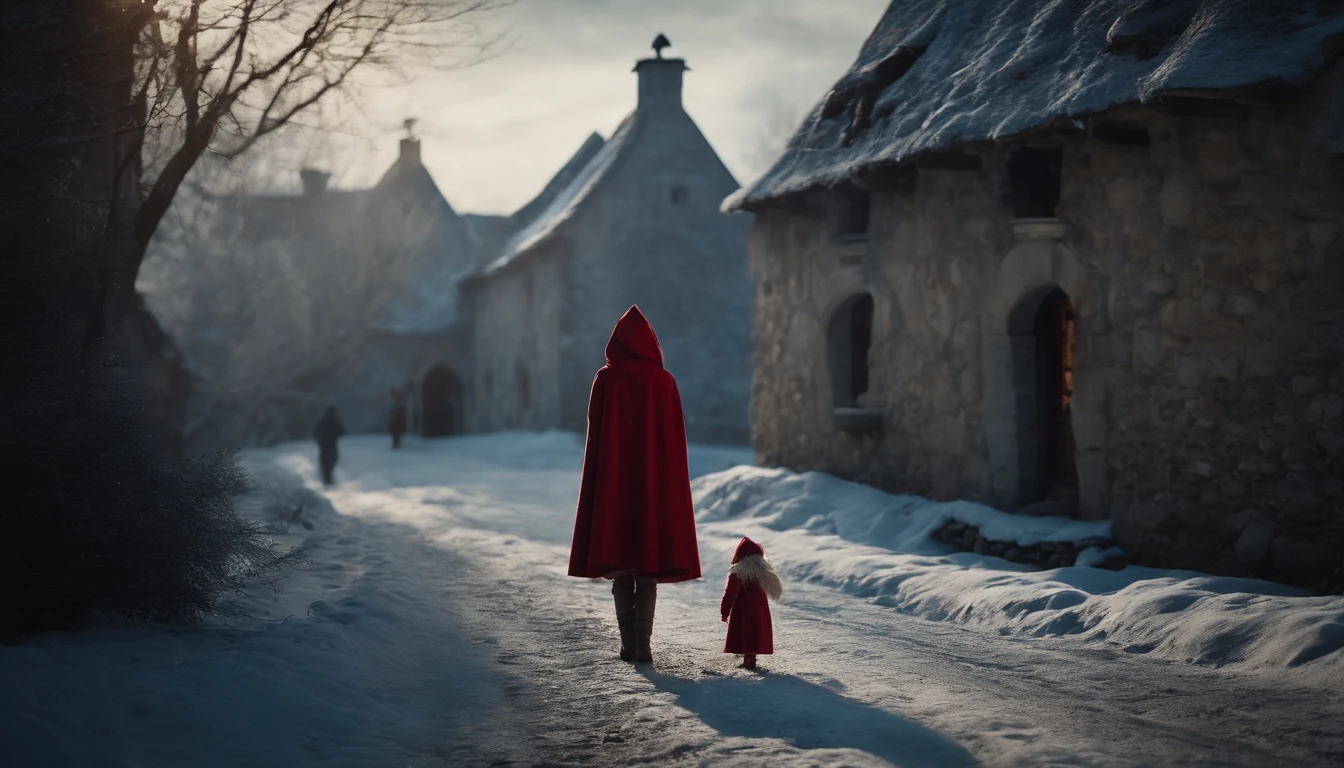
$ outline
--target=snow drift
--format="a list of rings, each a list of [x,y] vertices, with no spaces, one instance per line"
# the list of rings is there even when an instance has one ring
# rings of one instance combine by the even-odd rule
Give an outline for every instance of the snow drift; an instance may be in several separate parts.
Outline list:
[[[745,534],[763,542],[786,577],[837,586],[857,596],[922,617],[979,626],[1002,634],[1034,637],[1073,635],[1086,642],[1105,642],[1132,653],[1146,653],[1199,664],[1308,669],[1313,683],[1344,683],[1344,597],[1312,597],[1297,589],[1264,581],[1132,567],[1117,572],[1077,566],[1037,572],[997,558],[956,551],[930,538],[931,532],[951,519],[976,525],[993,538],[1027,545],[1043,541],[1069,541],[1109,535],[1109,523],[1012,516],[969,501],[939,503],[911,496],[897,496],[818,473],[797,474],[786,470],[739,467],[693,481],[701,532],[725,543]]]

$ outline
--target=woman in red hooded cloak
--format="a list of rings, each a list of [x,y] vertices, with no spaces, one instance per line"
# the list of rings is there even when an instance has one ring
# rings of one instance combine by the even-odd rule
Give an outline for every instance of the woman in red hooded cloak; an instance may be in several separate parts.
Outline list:
[[[674,377],[663,368],[663,357],[655,332],[637,307],[632,306],[618,322],[606,347],[606,365],[597,372],[593,382],[588,409],[588,427],[577,514],[568,573],[577,577],[612,579],[617,620],[621,638],[622,660],[652,661],[650,644],[658,584],[696,579],[701,575],[690,488],[685,427],[680,395]]]

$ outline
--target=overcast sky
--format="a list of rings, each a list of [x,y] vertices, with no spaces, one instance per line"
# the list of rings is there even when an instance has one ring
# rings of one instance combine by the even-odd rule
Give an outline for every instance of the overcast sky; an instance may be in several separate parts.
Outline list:
[[[636,101],[635,61],[651,55],[650,42],[660,31],[673,42],[664,55],[687,59],[684,104],[731,171],[744,183],[765,169],[767,146],[782,144],[794,125],[849,66],[889,0],[521,0],[491,22],[493,30],[508,30],[513,43],[503,55],[466,69],[417,75],[407,87],[372,89],[360,99],[362,140],[329,137],[304,150],[304,157],[276,161],[272,168],[295,184],[297,174],[282,167],[306,162],[332,170],[336,187],[364,187],[394,160],[403,118],[417,117],[424,161],[454,208],[465,212],[510,213],[531,198],[594,130],[607,137]]]

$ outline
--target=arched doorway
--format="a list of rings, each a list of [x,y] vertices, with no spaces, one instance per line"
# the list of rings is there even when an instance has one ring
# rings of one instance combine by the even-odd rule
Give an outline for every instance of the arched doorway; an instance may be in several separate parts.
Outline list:
[[[421,435],[428,438],[446,436],[460,433],[462,421],[462,390],[458,377],[449,369],[442,365],[436,365],[427,372],[422,381],[422,402]]]
[[[1072,252],[1052,237],[1030,238],[1010,250],[1001,261],[985,305],[981,341],[983,381],[983,432],[990,473],[990,501],[1001,509],[1078,516],[1091,521],[1109,516],[1112,478],[1108,450],[1111,415],[1105,380],[1075,357],[1079,324],[1088,332],[1086,317],[1102,302],[1100,286]]]
[[[1074,514],[1077,507],[1078,480],[1075,462],[1076,446],[1073,432],[1071,400],[1072,396],[1076,312],[1066,293],[1056,286],[1041,300],[1033,318],[1032,332],[1035,342],[1034,368],[1035,420],[1035,476],[1024,478],[1028,494],[1027,501],[1047,501],[1056,503],[1062,512]]]

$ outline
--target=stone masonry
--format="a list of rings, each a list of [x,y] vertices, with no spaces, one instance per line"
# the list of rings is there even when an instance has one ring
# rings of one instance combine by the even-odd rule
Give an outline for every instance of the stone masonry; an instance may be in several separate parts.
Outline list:
[[[872,193],[867,241],[836,238],[834,192],[816,190],[758,211],[747,249],[755,288],[751,432],[760,463],[826,471],[891,490],[944,499],[967,498],[1014,510],[1030,500],[1021,485],[1030,452],[1031,395],[1022,375],[1032,314],[1047,290],[1062,288],[1078,311],[1072,416],[1081,517],[1113,519],[1116,539],[1141,562],[1317,585],[1338,571],[1344,555],[1344,206],[1344,69],[1339,65],[1298,100],[1264,106],[1205,99],[1192,106],[1129,106],[1103,117],[1147,139],[1113,144],[1090,136],[1064,140],[1058,220],[1015,220],[1005,197],[1011,142],[958,147],[984,161],[978,170],[920,170],[910,189]],[[838,306],[866,292],[874,302],[868,390],[858,404],[874,423],[857,429],[835,412],[828,373],[827,325]]]

